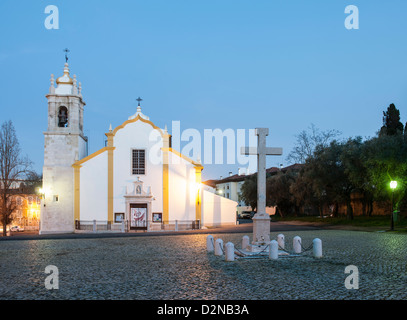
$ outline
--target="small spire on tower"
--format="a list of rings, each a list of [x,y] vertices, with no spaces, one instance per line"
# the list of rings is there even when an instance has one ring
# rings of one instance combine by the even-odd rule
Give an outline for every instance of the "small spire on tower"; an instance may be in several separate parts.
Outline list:
[[[62,84],[68,84],[73,85],[73,80],[74,79],[70,78],[70,73],[68,63],[65,63],[64,68],[64,72],[63,76],[60,77],[56,79],[56,81],[57,85]]]
[[[73,78],[73,94],[76,95],[78,94],[77,82],[76,75],[74,75]]]
[[[52,73],[51,75],[50,84],[51,82],[50,89],[50,93],[53,94],[55,93],[55,88],[54,84],[55,80],[54,81],[54,76]]]

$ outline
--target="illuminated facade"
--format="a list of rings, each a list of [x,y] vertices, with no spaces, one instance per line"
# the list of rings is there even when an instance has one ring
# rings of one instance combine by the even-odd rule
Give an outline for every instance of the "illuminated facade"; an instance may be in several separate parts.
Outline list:
[[[16,225],[22,227],[26,230],[39,230],[39,226],[41,205],[41,198],[35,191],[35,187],[30,185],[30,183],[23,180],[17,180],[12,182],[10,190],[11,195],[10,200],[15,208],[11,216],[12,220],[13,220],[10,226],[14,226]]]
[[[126,221],[126,231],[141,229],[148,230],[161,230],[174,223],[192,222],[196,226],[216,226],[236,223],[236,202],[206,191],[201,186],[201,172],[204,168],[199,161],[190,159],[171,147],[171,136],[166,129],[159,128],[145,115],[141,112],[140,98],[136,113],[127,118],[122,124],[106,132],[107,142],[105,147],[89,155],[87,153],[87,139],[84,135],[84,110],[85,104],[81,92],[81,84],[77,84],[76,77],[70,78],[68,63],[64,66],[64,75],[56,80],[57,86],[53,86],[55,77],[51,76],[51,86],[48,95],[48,128],[45,135],[43,178],[43,189],[44,197],[41,209],[41,218],[40,233],[60,233],[75,232],[95,221],[103,222],[108,225],[108,230],[119,230]]]
[[[39,230],[39,226],[41,205],[41,199],[38,195],[34,194],[19,194],[13,196],[14,200],[16,203],[16,210],[14,211],[12,216],[13,220],[12,225],[17,225],[24,228],[24,230]]]

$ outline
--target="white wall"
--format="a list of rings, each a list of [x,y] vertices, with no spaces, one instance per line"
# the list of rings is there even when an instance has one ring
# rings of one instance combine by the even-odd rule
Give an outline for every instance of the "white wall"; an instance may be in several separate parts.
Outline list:
[[[107,165],[107,151],[106,151],[83,163],[80,169],[80,221],[91,220],[96,220],[107,221],[107,199],[108,181],[107,172],[108,174]]]
[[[124,194],[133,190],[134,186],[133,182],[139,177],[143,184],[144,191],[150,186],[153,197],[151,212],[163,212],[163,169],[161,148],[162,140],[150,140],[150,133],[155,129],[148,123],[139,120],[128,124],[116,132],[113,142],[115,149],[113,153],[113,212],[126,212]],[[105,151],[83,163],[80,172],[80,220],[107,220],[108,164],[108,152]],[[169,221],[186,220],[190,221],[196,219],[196,199],[198,191],[196,180],[195,166],[174,152],[169,152]],[[201,190],[202,225],[213,226],[236,224],[236,210],[237,202],[225,198],[205,190]],[[131,171],[132,167],[132,149],[146,149],[146,175],[133,175]],[[158,151],[158,157],[151,157],[151,150]]]
[[[78,160],[80,160],[84,158],[88,155],[87,152],[87,142],[83,139],[80,137],[77,139],[79,140],[78,145]]]
[[[45,198],[43,201],[43,206],[41,207],[40,228],[41,234],[49,233],[70,232],[74,232],[74,218],[73,205],[74,201],[73,188],[73,168],[71,167],[53,166],[55,167],[43,167],[43,188],[45,192]],[[56,196],[58,196],[58,201],[56,201]]]
[[[236,225],[236,212],[237,202],[223,197],[202,189],[202,225],[205,226]]]
[[[172,152],[169,152],[169,221],[180,220],[196,220],[196,200],[198,189],[195,182],[195,166]]]
[[[163,201],[162,186],[163,182],[162,167],[162,155],[156,159],[149,153],[155,150],[159,151],[162,146],[162,142],[150,141],[150,133],[155,129],[148,123],[138,120],[135,122],[129,123],[123,128],[118,130],[114,137],[114,158],[113,162],[114,170],[114,187],[113,192],[114,196],[113,209],[114,212],[125,212],[125,200],[124,196],[127,188],[128,192],[132,191],[134,186],[133,183],[138,177],[144,182],[143,187],[145,191],[151,186],[152,195],[156,199],[152,201],[152,212],[162,212],[163,208]],[[132,149],[146,149],[146,175],[133,175],[131,171]]]
[[[220,195],[227,198],[227,194],[229,194],[229,199],[236,201],[241,205],[245,205],[246,204],[242,201],[239,202],[239,194],[241,189],[241,187],[244,182],[245,181],[231,181],[233,182],[220,183],[216,185],[217,190],[222,190],[222,192],[218,194]],[[229,189],[226,188],[230,187],[229,188]]]
[[[45,133],[44,163],[43,172],[43,187],[45,194],[44,205],[41,209],[40,226],[40,231],[42,234],[49,233],[70,232],[74,232],[74,216],[73,207],[74,203],[73,186],[73,169],[71,166],[74,161],[78,146],[79,136],[55,133]],[[58,201],[54,200],[58,195]]]

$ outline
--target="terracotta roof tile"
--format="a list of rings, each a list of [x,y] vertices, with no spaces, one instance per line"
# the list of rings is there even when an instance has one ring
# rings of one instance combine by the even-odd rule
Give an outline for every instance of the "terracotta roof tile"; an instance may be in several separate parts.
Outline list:
[[[255,174],[257,174],[257,172],[252,174],[246,175],[240,175],[236,174],[225,178],[216,180],[217,179],[213,179],[205,181],[203,183],[212,187],[216,187],[217,184],[232,182],[237,182],[245,180],[246,178],[251,176]],[[281,171],[286,172],[292,170],[296,170],[294,171],[300,170],[303,166],[303,164],[299,164],[297,163],[283,168],[282,167]],[[276,167],[266,168],[266,174],[275,174],[280,171],[280,169]]]

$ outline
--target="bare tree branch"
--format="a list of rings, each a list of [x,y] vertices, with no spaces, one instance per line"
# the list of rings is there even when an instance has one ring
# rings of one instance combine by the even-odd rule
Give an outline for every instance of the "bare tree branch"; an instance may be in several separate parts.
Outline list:
[[[317,146],[321,146],[326,147],[335,138],[342,134],[340,131],[333,129],[324,131],[320,131],[314,124],[311,124],[307,131],[305,130],[301,131],[296,137],[296,142],[294,147],[287,157],[288,162],[301,163],[305,163],[306,159],[312,156]]]
[[[13,124],[10,120],[2,123],[0,130],[0,184],[0,211],[1,221],[3,225],[3,236],[6,236],[6,227],[12,220],[12,214],[15,209],[15,202],[12,197],[13,193],[12,186],[13,182],[24,178],[30,171],[32,163],[27,156],[21,156],[21,152],[18,140],[14,128]]]

